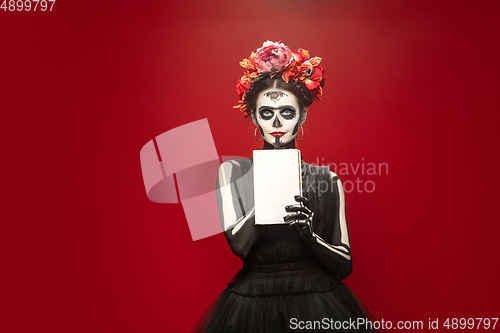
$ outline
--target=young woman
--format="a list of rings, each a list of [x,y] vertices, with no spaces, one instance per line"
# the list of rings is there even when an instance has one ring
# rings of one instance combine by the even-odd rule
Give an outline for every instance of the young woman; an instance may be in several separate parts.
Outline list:
[[[288,213],[283,218],[286,224],[268,225],[255,225],[252,159],[226,161],[219,169],[216,192],[221,222],[228,242],[233,252],[243,260],[243,267],[214,302],[192,331],[199,332],[260,332],[296,332],[313,330],[343,332],[370,332],[369,315],[356,297],[341,281],[352,272],[352,261],[348,229],[345,216],[344,194],[341,181],[327,166],[315,166],[301,161],[303,196],[296,196],[296,204],[284,207]],[[254,121],[256,141],[264,140],[263,149],[285,148],[295,148],[295,140],[300,140],[303,133],[301,127],[306,119],[308,105],[320,100],[325,77],[320,57],[310,58],[306,50],[291,51],[286,45],[268,41],[247,59],[240,63],[246,70],[236,86],[240,99],[239,109]]]

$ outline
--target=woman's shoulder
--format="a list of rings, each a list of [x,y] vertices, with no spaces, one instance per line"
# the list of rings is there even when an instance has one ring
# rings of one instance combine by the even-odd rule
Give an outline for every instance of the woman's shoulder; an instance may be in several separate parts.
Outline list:
[[[253,163],[253,159],[252,158],[249,158],[245,159],[233,159],[227,160],[222,163],[219,168],[219,174],[222,173],[229,175],[237,173],[247,173],[252,167]]]
[[[233,159],[225,160],[220,166],[220,167],[229,168],[242,168],[250,166],[253,164],[253,159],[251,158],[246,158],[244,159]]]

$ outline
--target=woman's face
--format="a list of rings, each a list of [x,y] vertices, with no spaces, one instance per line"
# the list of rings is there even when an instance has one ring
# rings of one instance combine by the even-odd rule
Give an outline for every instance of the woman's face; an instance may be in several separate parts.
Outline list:
[[[301,121],[301,111],[297,102],[296,96],[288,91],[275,88],[271,88],[261,92],[257,98],[255,114],[253,119],[256,124],[261,130],[261,134],[264,140],[272,145],[274,144],[276,135],[280,136],[281,146],[293,141],[298,132],[298,128],[306,118],[303,116]]]

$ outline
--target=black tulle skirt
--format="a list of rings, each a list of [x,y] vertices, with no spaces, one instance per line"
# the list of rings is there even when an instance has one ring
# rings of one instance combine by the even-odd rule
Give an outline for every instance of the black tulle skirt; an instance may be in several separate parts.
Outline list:
[[[246,265],[239,271],[228,285],[214,301],[191,332],[224,332],[251,333],[310,332],[314,331],[327,332],[376,332],[367,325],[362,325],[363,321],[374,321],[373,317],[356,296],[340,279],[311,262],[305,261],[292,263],[261,265]]]

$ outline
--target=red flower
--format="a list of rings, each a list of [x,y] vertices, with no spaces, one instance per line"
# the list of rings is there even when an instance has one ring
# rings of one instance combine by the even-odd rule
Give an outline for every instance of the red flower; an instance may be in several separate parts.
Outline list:
[[[307,88],[312,91],[320,85],[320,82],[318,81],[312,80],[308,78],[306,78],[304,82]]]
[[[236,90],[240,100],[243,96],[246,91],[249,87],[244,84],[241,80],[239,80],[236,85]]]
[[[319,66],[313,67],[312,75],[311,73],[310,78],[311,79],[313,79],[322,78],[324,74],[324,70],[322,66],[321,65],[317,65]]]
[[[296,51],[292,51],[292,54],[295,60],[296,61],[301,63],[309,59],[309,53],[308,51],[303,49],[300,49]]]

